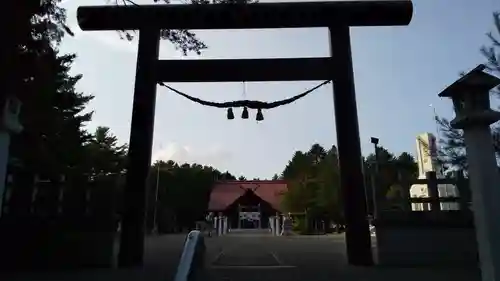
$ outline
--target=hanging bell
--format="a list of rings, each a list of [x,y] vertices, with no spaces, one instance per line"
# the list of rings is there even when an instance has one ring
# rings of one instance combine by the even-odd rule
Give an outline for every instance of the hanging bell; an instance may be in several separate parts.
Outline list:
[[[249,115],[247,107],[244,107],[243,110],[241,118],[244,119],[248,119],[249,117]]]
[[[263,121],[264,119],[263,114],[261,109],[259,108],[256,116],[256,120],[259,121]]]
[[[233,120],[235,118],[234,115],[232,108],[228,108],[227,113],[227,119],[229,120]]]

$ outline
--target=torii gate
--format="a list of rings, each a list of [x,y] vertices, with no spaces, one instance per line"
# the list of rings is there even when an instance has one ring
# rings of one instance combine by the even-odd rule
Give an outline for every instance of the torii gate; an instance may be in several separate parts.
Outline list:
[[[333,80],[335,117],[340,168],[340,179],[343,192],[344,212],[347,226],[346,239],[348,262],[353,265],[373,265],[371,243],[366,211],[365,192],[362,170],[360,141],[350,41],[350,26],[383,26],[408,25],[412,18],[413,8],[411,0],[389,0],[385,1],[349,1],[237,4],[185,5],[99,6],[79,7],[77,15],[80,28],[85,31],[108,30],[139,30],[139,44],[128,157],[129,161],[124,198],[125,211],[123,215],[122,232],[118,265],[125,267],[141,265],[143,258],[145,229],[146,183],[150,168],[152,146],[157,82],[281,81],[306,80]],[[158,60],[160,29],[240,29],[275,28],[300,28],[305,27],[328,27],[330,32],[331,56],[312,58],[186,60]]]

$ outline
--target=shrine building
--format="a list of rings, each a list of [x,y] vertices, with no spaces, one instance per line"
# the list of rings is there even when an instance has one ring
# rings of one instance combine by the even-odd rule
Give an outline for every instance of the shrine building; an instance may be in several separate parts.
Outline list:
[[[221,213],[228,218],[228,224],[231,229],[269,228],[269,217],[274,216],[278,211],[280,214],[282,209],[281,204],[282,197],[287,189],[287,183],[283,180],[264,180],[238,181],[220,181],[216,183],[211,192],[208,210],[217,214]]]

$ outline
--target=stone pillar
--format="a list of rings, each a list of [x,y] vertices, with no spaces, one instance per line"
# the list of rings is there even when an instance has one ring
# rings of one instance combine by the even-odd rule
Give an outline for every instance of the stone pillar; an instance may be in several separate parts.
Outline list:
[[[442,92],[438,96],[452,98],[456,117],[449,123],[453,128],[463,129],[466,147],[466,152],[469,169],[469,181],[472,194],[472,202],[482,277],[482,281],[500,281],[500,219],[500,205],[497,200],[500,196],[500,175],[498,169],[490,126],[500,119],[500,113],[491,109],[490,104],[489,91],[500,84],[500,79],[484,72],[485,66],[481,65],[463,76]]]
[[[499,219],[500,215],[500,204],[498,204],[498,198],[500,198],[500,180],[489,126],[475,126],[468,128],[464,128],[464,135],[466,144],[467,156],[469,167],[470,184],[472,191],[472,202],[481,262],[481,267],[484,281],[500,281],[500,223]]]

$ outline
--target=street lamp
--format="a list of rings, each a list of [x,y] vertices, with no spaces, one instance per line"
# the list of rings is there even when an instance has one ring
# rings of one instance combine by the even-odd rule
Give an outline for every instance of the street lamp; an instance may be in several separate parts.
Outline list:
[[[157,211],[158,201],[159,185],[160,173],[160,169],[162,161],[158,161],[156,178],[155,193],[155,199],[153,217],[153,231],[152,229],[153,234],[157,234],[158,233],[157,220]]]
[[[168,167],[164,169],[161,168],[162,164],[166,163],[160,160],[156,163],[158,163],[157,168],[155,190],[155,201],[154,205],[153,222],[153,228],[152,232],[156,234],[158,233],[157,215],[158,207],[159,202],[158,201],[159,197],[159,193],[160,187],[159,189],[160,177],[160,173],[161,171],[165,171],[169,173],[171,173],[171,167]]]
[[[449,124],[454,128],[463,130],[469,169],[469,183],[472,194],[472,205],[482,274],[482,281],[500,281],[500,231],[500,222],[498,218],[500,214],[500,205],[497,200],[500,196],[500,181],[490,125],[500,120],[500,112],[495,111],[490,108],[489,91],[500,84],[500,79],[484,72],[485,66],[480,65],[460,78],[440,93],[438,97],[448,97],[452,99],[456,116]]]
[[[371,142],[374,146],[375,159],[374,164],[375,175],[372,181],[372,191],[373,217],[374,219],[378,218],[378,206],[377,202],[378,198],[377,190],[377,186],[379,182],[378,177],[379,179],[379,151],[378,147],[379,139],[375,137],[371,137]]]

